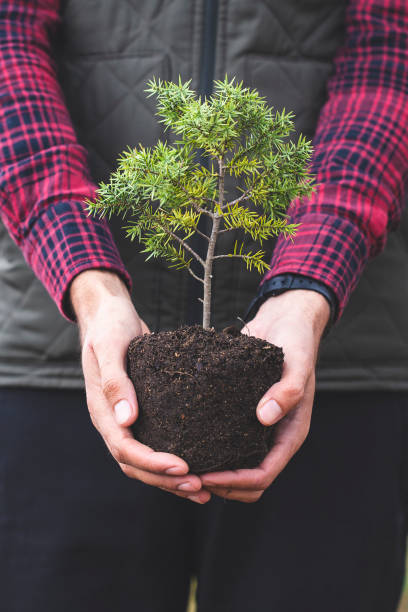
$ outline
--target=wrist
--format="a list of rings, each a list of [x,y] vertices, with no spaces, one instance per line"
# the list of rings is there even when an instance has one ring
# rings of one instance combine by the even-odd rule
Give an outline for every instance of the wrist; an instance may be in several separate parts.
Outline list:
[[[90,269],[82,272],[75,277],[72,282],[69,291],[69,296],[72,308],[75,314],[80,327],[86,324],[86,322],[93,318],[100,305],[108,299],[117,297],[126,299],[131,301],[128,289],[122,279],[116,273],[105,270],[95,269]]]
[[[271,278],[265,281],[259,288],[257,294],[250,304],[244,316],[245,321],[254,318],[262,304],[270,297],[274,297],[291,290],[306,290],[312,293],[317,293],[324,297],[328,304],[330,309],[330,313],[329,320],[325,329],[325,334],[327,334],[337,317],[338,305],[336,296],[331,288],[320,281],[311,277],[303,276],[299,274],[286,273]]]
[[[256,317],[267,318],[279,316],[277,317],[281,319],[289,317],[298,321],[304,321],[305,324],[310,325],[316,337],[321,338],[330,319],[330,307],[328,302],[324,296],[317,292],[308,290],[296,289],[291,289],[277,296],[268,297],[258,310]]]

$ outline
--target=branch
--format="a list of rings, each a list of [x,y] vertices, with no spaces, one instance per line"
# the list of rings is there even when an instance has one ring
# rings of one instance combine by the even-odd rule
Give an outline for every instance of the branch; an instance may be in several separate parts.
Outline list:
[[[251,186],[246,189],[239,197],[234,200],[230,202],[228,202],[222,207],[224,208],[228,207],[233,206],[245,200],[250,199],[250,195],[252,190],[253,190],[256,185],[256,182],[260,180],[262,178],[267,175],[267,170],[265,170],[265,171],[257,175],[254,180]]]
[[[227,258],[238,258],[245,261],[248,269],[250,269],[253,267],[260,272],[265,271],[269,268],[268,264],[263,260],[259,258],[257,260],[256,255],[260,256],[261,252],[253,254],[228,254],[218,255],[213,258],[214,260],[218,259]],[[264,253],[261,254],[264,255]]]
[[[184,191],[189,198],[193,206],[197,212],[204,214],[213,218],[214,214],[210,211],[201,207],[200,207],[199,203],[200,199],[189,193],[189,191],[175,179],[170,179],[175,185]],[[216,202],[212,199],[204,196],[201,199],[209,201],[213,204]]]
[[[216,255],[213,259],[230,258],[236,258],[247,259],[251,257],[252,257],[252,255],[242,254],[224,254],[220,255]]]
[[[203,259],[182,239],[173,232],[166,227],[161,226],[163,227],[161,228],[167,233],[175,240],[186,250],[204,267],[205,267],[205,263]]]
[[[210,126],[210,131],[206,134],[200,126],[195,124],[192,125],[193,129],[196,129],[201,135],[205,139],[209,137],[211,133],[215,126],[215,122],[214,124]],[[216,156],[219,158],[223,156],[223,153],[217,149],[215,149]]]
[[[190,200],[195,210],[200,213],[205,214],[213,219],[213,213],[207,209],[201,208],[199,204],[200,198],[198,198],[189,193],[189,191],[174,178],[169,178],[170,182],[172,183],[184,191]],[[153,174],[157,176],[162,176],[161,173],[148,168],[146,172]],[[201,199],[206,200],[210,202],[214,205],[216,202],[212,199],[202,195]]]
[[[204,280],[200,277],[194,273],[190,266],[188,266],[187,269],[188,271],[192,276],[194,278],[198,281],[204,284]]]
[[[201,206],[196,205],[196,204],[192,198],[191,202],[197,212],[204,213],[202,214],[207,215],[212,218],[214,217],[214,213],[209,210],[206,208],[201,208]],[[207,200],[207,202],[212,202],[210,203],[214,206],[217,202],[211,198],[208,198],[204,196],[202,196],[204,200]]]
[[[259,146],[261,141],[262,141],[262,137],[260,140],[256,140],[253,144],[245,146],[239,151],[240,144],[238,143],[235,149],[236,152],[231,155],[230,161],[234,160],[234,162],[235,162],[243,156],[249,154]]]
[[[210,239],[209,236],[202,232],[201,232],[197,227],[194,231],[204,238],[209,242]]]
[[[241,196],[230,202],[225,203],[222,208],[223,209],[233,206],[245,200],[250,199],[250,192],[253,190],[254,184],[252,184],[251,187],[241,194]]]
[[[222,156],[218,158],[219,170],[219,201],[218,203],[221,210],[224,206],[224,192],[225,174],[225,170],[226,168],[223,163],[223,158]]]
[[[203,329],[209,329],[210,325],[211,313],[212,273],[212,269],[217,238],[222,216],[218,212],[212,213],[212,227],[205,260],[204,271],[203,304]],[[219,156],[218,161],[219,168],[218,177],[218,186],[219,200],[218,205],[221,209],[224,201],[224,191],[225,169],[223,165],[223,158]]]
[[[187,251],[200,263],[203,268],[205,267],[205,263],[198,253],[197,253],[190,247],[186,241],[181,238],[171,230],[169,228],[166,224],[162,219],[155,215],[148,215],[149,219],[153,220],[153,222],[157,224],[161,229],[175,240]]]

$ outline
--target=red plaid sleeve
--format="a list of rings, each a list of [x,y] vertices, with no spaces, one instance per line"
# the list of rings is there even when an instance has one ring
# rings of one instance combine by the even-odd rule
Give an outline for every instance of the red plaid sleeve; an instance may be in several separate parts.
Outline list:
[[[408,173],[408,0],[351,0],[347,11],[345,44],[336,56],[334,73],[328,84],[328,99],[321,112],[314,141],[314,153],[311,170],[316,176],[317,191],[311,198],[293,202],[290,211],[291,220],[301,224],[293,243],[279,238],[266,279],[286,273],[295,273],[316,279],[332,289],[338,300],[338,316],[342,312],[360,277],[366,261],[384,248],[388,231],[395,228],[399,222],[403,205],[405,184]]]
[[[0,5],[0,162],[2,171],[0,177],[0,215],[10,234],[21,249],[28,263],[43,283],[65,316],[70,317],[65,298],[71,281],[80,272],[90,268],[102,268],[117,272],[129,285],[130,281],[106,222],[87,217],[83,203],[85,198],[93,196],[95,187],[88,173],[86,152],[78,143],[56,77],[55,69],[51,57],[50,38],[58,22],[59,0],[1,0]]]

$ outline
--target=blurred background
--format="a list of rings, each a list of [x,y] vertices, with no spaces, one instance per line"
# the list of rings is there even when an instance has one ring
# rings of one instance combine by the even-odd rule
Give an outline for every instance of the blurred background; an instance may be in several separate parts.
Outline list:
[[[398,612],[408,612],[408,572],[406,572],[406,576],[404,584],[402,596],[399,608],[398,607]],[[196,586],[194,580],[191,586],[191,592],[190,599],[188,607],[187,612],[196,612],[195,598],[195,594]],[[407,568],[408,566],[408,554],[407,556]]]
[[[404,587],[403,593],[399,609],[399,612],[408,612],[408,574],[406,574],[405,582]],[[407,560],[407,566],[408,564],[408,558]]]

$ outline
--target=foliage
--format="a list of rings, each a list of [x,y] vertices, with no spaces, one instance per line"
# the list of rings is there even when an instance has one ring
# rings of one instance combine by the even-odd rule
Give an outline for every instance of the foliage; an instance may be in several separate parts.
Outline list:
[[[163,257],[177,268],[185,268],[204,285],[204,326],[209,327],[212,268],[214,260],[224,257],[239,257],[249,267],[262,272],[268,268],[263,251],[245,252],[243,243],[235,245],[233,253],[216,254],[215,247],[219,233],[241,230],[260,243],[281,233],[288,237],[294,236],[297,225],[287,223],[286,209],[295,197],[309,196],[314,188],[306,167],[311,155],[311,144],[301,135],[296,143],[287,140],[294,129],[292,112],[274,111],[258,93],[226,77],[224,81],[214,81],[214,92],[210,98],[200,98],[190,87],[191,81],[174,83],[153,79],[148,82],[147,95],[157,97],[157,113],[166,130],[171,128],[178,138],[173,145],[160,141],[152,148],[129,148],[119,157],[117,170],[111,174],[108,182],[100,184],[96,200],[87,202],[89,211],[102,217],[116,213],[128,218],[127,235],[143,244],[147,257]],[[188,241],[198,231],[209,244],[205,259],[201,258]],[[228,174],[240,182],[239,196],[230,202],[226,199],[225,178]],[[203,214],[211,219],[211,230],[207,236],[200,231],[199,222]],[[195,258],[203,268],[202,278],[192,271],[191,264]],[[198,150],[205,164],[197,162]]]

